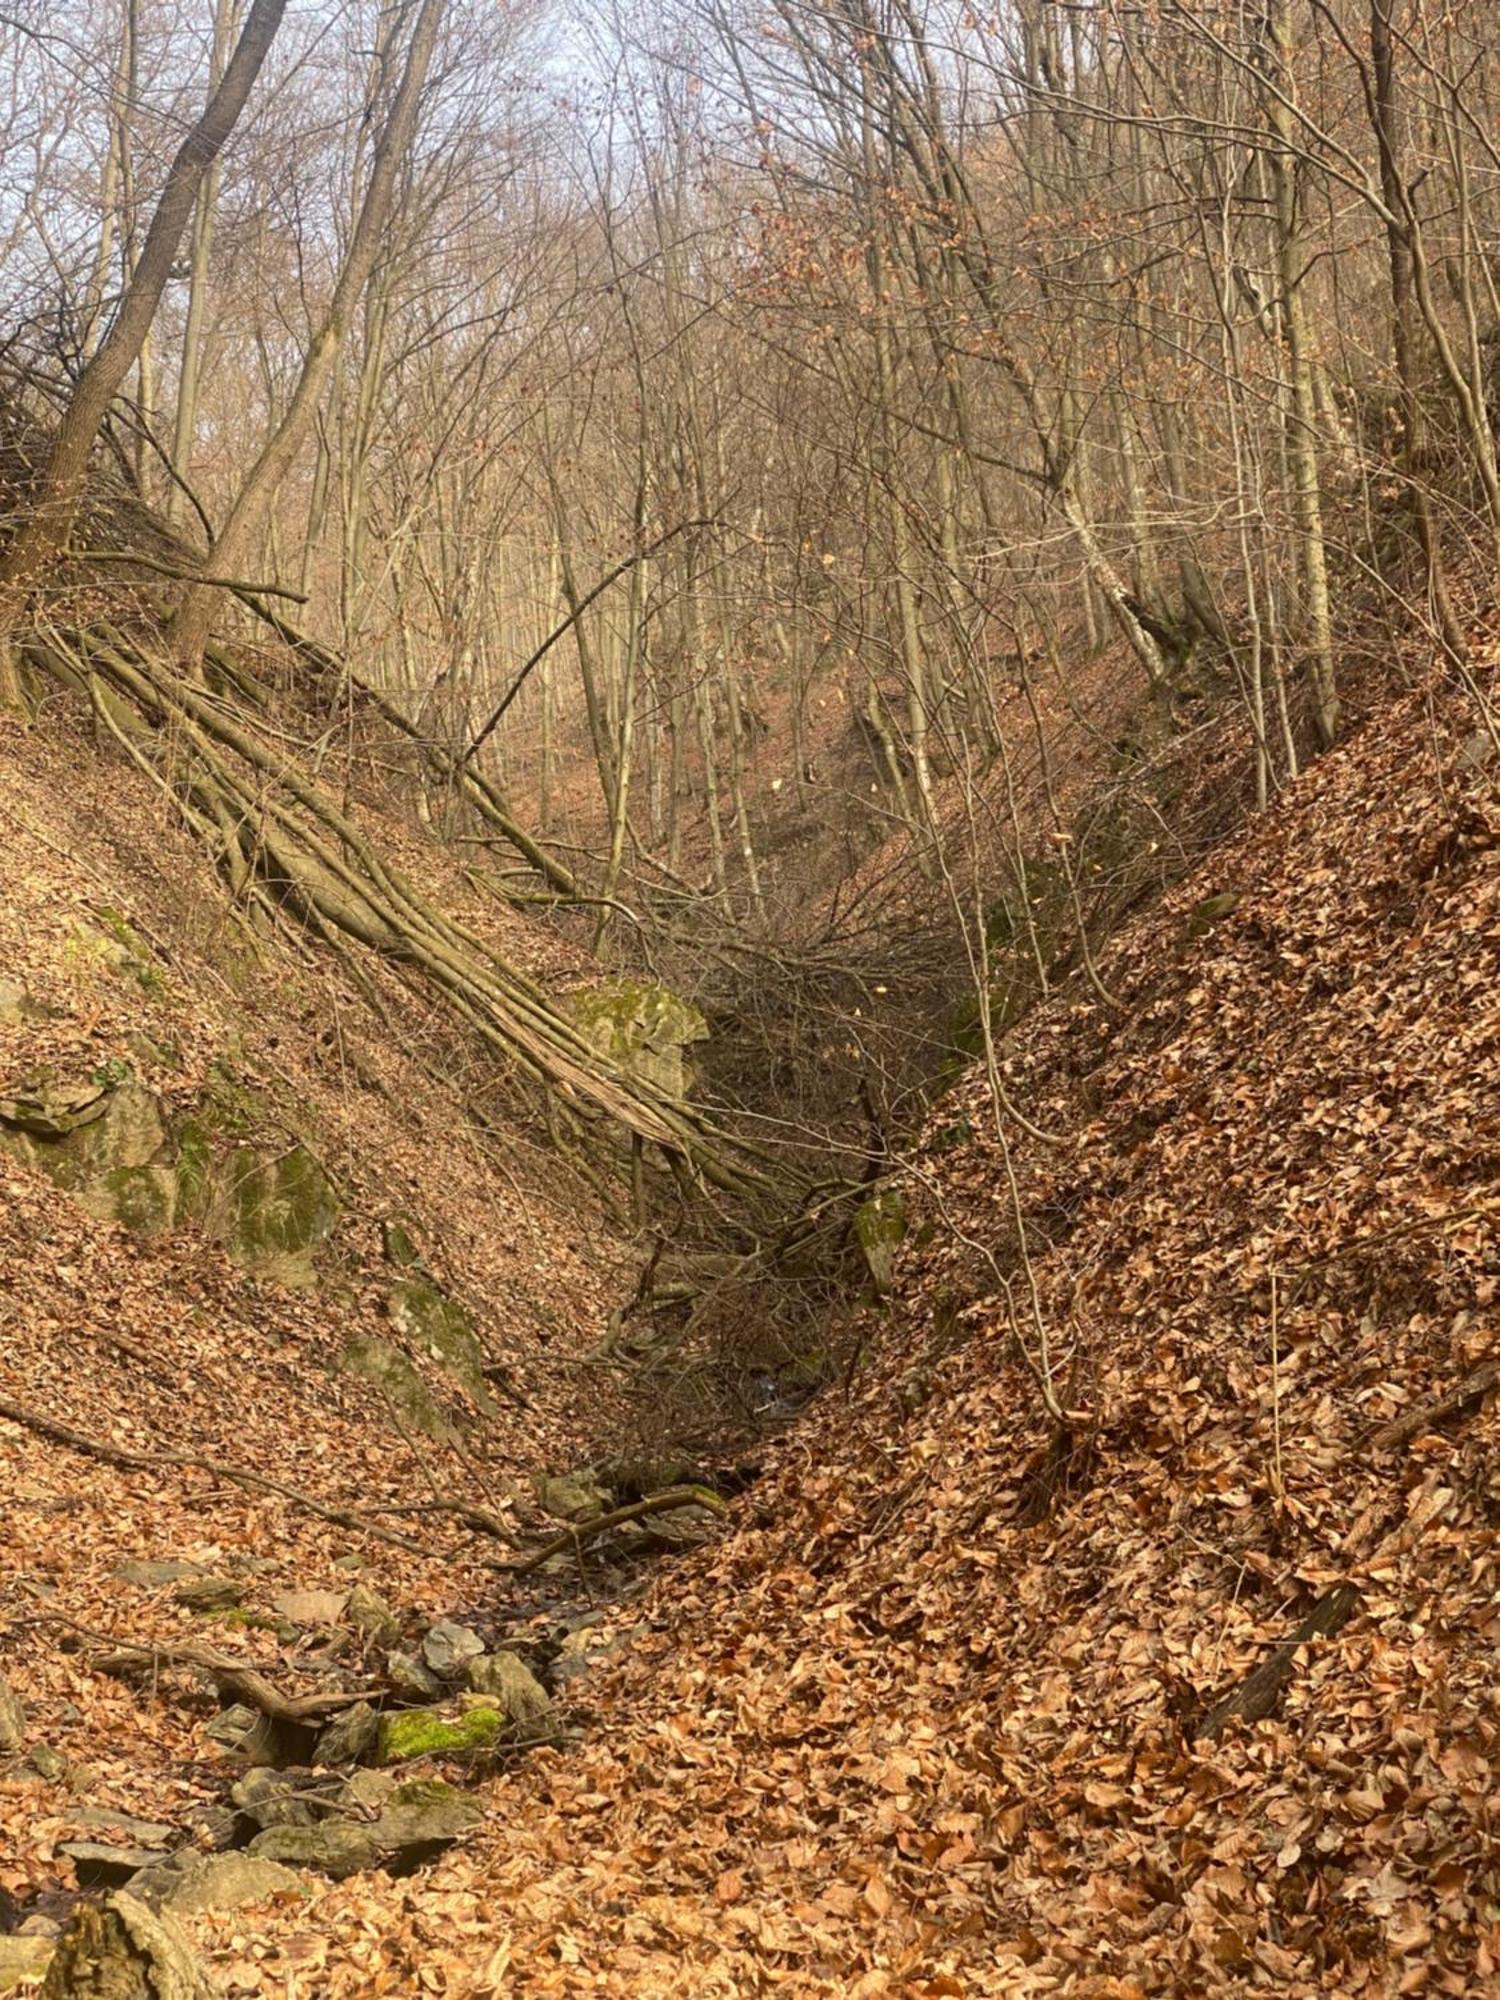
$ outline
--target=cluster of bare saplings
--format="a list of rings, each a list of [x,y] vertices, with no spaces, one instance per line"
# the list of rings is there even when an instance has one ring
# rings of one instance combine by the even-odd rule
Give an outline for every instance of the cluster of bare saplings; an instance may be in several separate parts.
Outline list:
[[[328,781],[342,714],[370,703],[411,748],[427,811],[498,895],[577,908],[593,941],[636,961],[791,969],[857,1021],[851,965],[900,966],[901,935],[878,929],[871,859],[891,850],[964,939],[981,994],[1002,946],[1050,971],[1027,866],[1073,925],[1090,978],[1086,863],[1055,747],[1066,733],[1116,754],[1124,714],[1141,762],[1188,729],[1237,730],[1248,797],[1266,802],[1340,732],[1341,680],[1357,647],[1436,652],[1463,676],[1465,616],[1496,565],[1500,32],[1487,9],[1402,0],[1024,0],[989,14],[953,0],[582,0],[570,10],[519,0],[115,0],[71,13],[21,0],[2,21],[8,537],[0,554],[0,701],[23,710],[65,680],[212,846],[236,895],[417,968],[506,1057],[698,1177],[743,1190],[768,1162],[690,1108],[609,1071],[535,990],[421,900],[361,834]],[[246,642],[274,631],[307,668],[295,720],[267,730]],[[993,854],[1022,892],[997,912]]]

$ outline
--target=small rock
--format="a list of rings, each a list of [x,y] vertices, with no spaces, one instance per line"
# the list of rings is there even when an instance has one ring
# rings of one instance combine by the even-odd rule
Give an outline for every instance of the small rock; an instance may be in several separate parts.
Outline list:
[[[0,978],[0,1025],[15,1026],[37,1017],[38,1011],[25,986],[6,978]]]
[[[538,1475],[533,1483],[538,1501],[546,1512],[560,1520],[578,1523],[589,1521],[600,1515],[612,1504],[613,1496],[609,1491],[583,1475]]]
[[[187,1831],[200,1847],[216,1852],[232,1847],[237,1843],[241,1829],[240,1815],[231,1808],[202,1801],[185,1815]]]
[[[313,1760],[318,1765],[335,1766],[361,1763],[375,1751],[379,1733],[379,1716],[368,1702],[360,1701],[333,1718],[318,1737]]]
[[[56,1851],[73,1861],[79,1885],[83,1888],[124,1886],[139,1870],[151,1868],[165,1858],[160,1850],[85,1840],[70,1840],[58,1843]]]
[[[495,1701],[524,1738],[546,1733],[552,1705],[544,1688],[515,1652],[500,1651],[469,1660],[466,1671],[470,1687],[478,1693]]]
[[[1473,732],[1465,741],[1460,750],[1460,762],[1465,771],[1481,777],[1487,775],[1500,755],[1500,751],[1493,730],[1481,728]]]
[[[387,1661],[387,1674],[393,1688],[399,1693],[416,1702],[428,1702],[439,1698],[443,1692],[443,1682],[416,1655],[399,1650],[389,1653]]]
[[[342,1620],[350,1599],[350,1593],[324,1590],[288,1591],[270,1600],[272,1609],[298,1626],[334,1627]]]
[[[115,1833],[140,1846],[155,1849],[165,1849],[180,1837],[176,1827],[163,1823],[149,1822],[108,1806],[86,1806],[74,1810],[69,1816],[73,1825],[89,1831],[101,1830]]]
[[[198,1613],[239,1607],[242,1597],[242,1586],[233,1579],[209,1576],[191,1578],[180,1583],[173,1592],[173,1601],[185,1608]]]
[[[449,1620],[441,1620],[429,1630],[422,1641],[422,1652],[427,1666],[440,1675],[450,1676],[461,1670],[465,1663],[483,1654],[485,1644],[475,1631]]]
[[[230,1797],[235,1806],[262,1828],[309,1824],[319,1819],[328,1807],[342,1802],[338,1782],[308,1771],[259,1768],[250,1771],[230,1788]]]
[[[199,1566],[189,1562],[165,1560],[132,1559],[119,1565],[113,1574],[142,1588],[157,1589],[200,1574]]]
[[[325,1819],[313,1825],[277,1825],[255,1836],[247,1851],[251,1856],[293,1866],[312,1867],[338,1880],[374,1866],[384,1853],[374,1826],[345,1819]]]
[[[399,1781],[393,1772],[362,1767],[351,1773],[344,1783],[344,1795],[349,1804],[366,1814],[377,1815],[384,1809]]]
[[[0,1755],[14,1754],[24,1746],[26,1720],[25,1711],[19,1697],[14,1694],[3,1674],[0,1674]]]
[[[555,1682],[564,1685],[582,1677],[615,1656],[635,1638],[650,1630],[646,1625],[636,1625],[607,1635],[586,1627],[576,1627],[563,1640],[557,1657],[552,1664],[551,1673]]]
[[[287,1895],[306,1896],[306,1889],[298,1876],[276,1861],[251,1853],[229,1853],[209,1858],[195,1857],[199,1865],[186,1871],[177,1886],[166,1895],[163,1907],[176,1913],[185,1914],[216,1910],[225,1911]]]
[[[246,1704],[233,1704],[203,1725],[202,1733],[215,1747],[227,1754],[246,1758],[255,1763],[265,1762],[270,1754],[270,1732],[266,1717]]]
[[[397,1786],[389,1806],[376,1823],[375,1831],[382,1844],[395,1854],[451,1842],[484,1819],[484,1808],[476,1798],[438,1780],[422,1780]]]
[[[47,1782],[61,1782],[66,1776],[69,1768],[68,1761],[63,1755],[48,1745],[42,1744],[34,1747],[29,1753],[28,1761],[34,1771]]]
[[[0,1936],[0,1995],[10,1994],[25,1981],[34,1980],[45,1972],[56,1948],[55,1939],[47,1936],[28,1935]]]
[[[386,1600],[365,1584],[355,1584],[348,1594],[347,1613],[348,1619],[371,1646],[391,1647],[400,1640],[400,1625]]]

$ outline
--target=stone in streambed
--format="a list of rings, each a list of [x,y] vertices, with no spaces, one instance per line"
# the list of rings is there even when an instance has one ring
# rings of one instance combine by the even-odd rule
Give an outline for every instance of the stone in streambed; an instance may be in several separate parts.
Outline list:
[[[228,1853],[212,1857],[194,1856],[194,1865],[184,1870],[176,1886],[167,1891],[162,1907],[179,1914],[232,1910],[286,1896],[307,1897],[307,1888],[296,1874],[277,1861],[251,1853]]]
[[[56,1851],[73,1862],[79,1886],[85,1888],[122,1886],[141,1870],[157,1865],[164,1857],[161,1850],[86,1840],[69,1840],[58,1843]]]
[[[482,1655],[468,1662],[466,1673],[470,1687],[479,1695],[493,1701],[516,1728],[521,1737],[531,1739],[550,1734],[552,1704],[544,1688],[517,1654],[509,1650]]]
[[[446,1720],[428,1710],[410,1710],[381,1717],[377,1749],[378,1762],[387,1765],[425,1756],[472,1754],[493,1746],[505,1732],[506,1718],[497,1707],[481,1706],[454,1720]]]
[[[243,1594],[243,1587],[233,1579],[209,1576],[186,1579],[173,1590],[173,1602],[191,1611],[201,1613],[239,1607]]]
[[[484,1650],[483,1642],[476,1632],[451,1620],[444,1619],[435,1624],[424,1637],[422,1647],[424,1661],[431,1670],[444,1677],[452,1676],[461,1670],[466,1662],[482,1654]]]
[[[0,1996],[11,1994],[25,1982],[33,1981],[45,1973],[56,1948],[55,1938],[41,1936],[0,1936]]]
[[[116,1891],[102,1907],[87,1902],[78,1908],[52,1959],[41,1992],[43,2000],[81,2000],[85,1994],[115,2000],[198,2000],[216,2000],[218,1989],[194,1955],[174,1918],[164,1913],[159,1916],[127,1891]]]
[[[361,1763],[374,1753],[379,1738],[379,1717],[369,1702],[359,1701],[332,1719],[318,1737],[313,1756],[314,1763],[321,1766],[335,1766]]]
[[[394,1646],[400,1639],[400,1624],[388,1603],[374,1590],[363,1584],[355,1584],[348,1595],[347,1618],[368,1645],[386,1648]]]
[[[343,1819],[329,1819],[313,1825],[281,1825],[264,1830],[251,1841],[247,1852],[254,1857],[294,1867],[311,1867],[338,1880],[375,1866],[383,1853],[372,1826]]]
[[[442,1680],[415,1654],[398,1650],[390,1653],[387,1660],[387,1675],[393,1688],[407,1699],[419,1702],[429,1702],[439,1698],[444,1692]]]

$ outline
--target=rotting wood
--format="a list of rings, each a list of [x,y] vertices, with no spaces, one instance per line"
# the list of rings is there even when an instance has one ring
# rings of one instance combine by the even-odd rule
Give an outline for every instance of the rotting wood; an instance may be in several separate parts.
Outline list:
[[[1450,1390],[1434,1401],[1407,1412],[1378,1429],[1369,1440],[1369,1449],[1378,1452],[1395,1448],[1408,1442],[1423,1431],[1445,1421],[1483,1399],[1500,1384],[1500,1360],[1488,1360],[1472,1370]]]
[[[381,1689],[368,1687],[299,1696],[285,1696],[254,1665],[195,1642],[139,1641],[93,1628],[58,1613],[42,1613],[29,1622],[55,1624],[113,1650],[100,1668],[107,1671],[110,1659],[116,1665],[135,1654],[153,1663],[193,1667],[209,1675],[220,1693],[253,1708],[273,1722],[307,1725],[381,1693]]]

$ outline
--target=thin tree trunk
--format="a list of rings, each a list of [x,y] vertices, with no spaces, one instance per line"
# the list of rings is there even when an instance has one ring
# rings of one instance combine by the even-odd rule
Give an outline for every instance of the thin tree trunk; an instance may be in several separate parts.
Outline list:
[[[293,395],[281,423],[266,442],[215,540],[212,561],[218,575],[232,574],[256,544],[276,491],[301,449],[324,388],[382,246],[400,166],[413,138],[424,81],[444,15],[445,0],[424,0],[408,45],[400,82],[373,153],[369,175],[352,236],[327,313],[313,336]],[[199,584],[186,590],[174,622],[174,644],[180,659],[191,668],[197,665],[210,632],[219,594],[213,585]]]
[[[0,632],[6,648],[25,593],[64,549],[82,496],[91,449],[109,407],[137,359],[148,334],[204,177],[233,129],[278,30],[287,0],[255,0],[224,76],[174,158],[132,276],[108,332],[78,380],[37,483],[28,514],[0,560]]]

